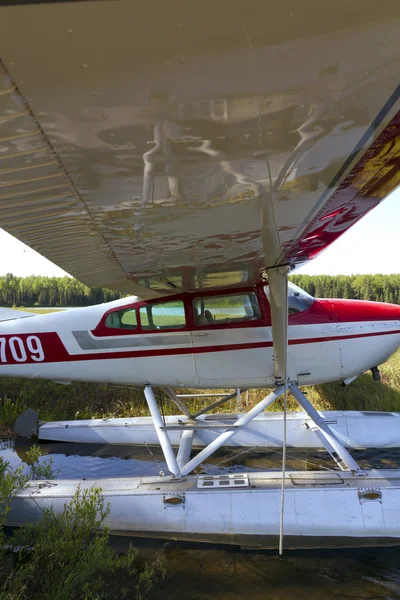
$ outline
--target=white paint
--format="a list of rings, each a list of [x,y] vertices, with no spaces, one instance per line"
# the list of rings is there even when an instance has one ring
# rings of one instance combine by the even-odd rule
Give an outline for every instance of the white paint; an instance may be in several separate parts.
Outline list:
[[[110,503],[110,512],[106,520],[113,533],[155,538],[176,538],[181,540],[206,541],[270,548],[276,547],[279,530],[280,472],[242,474],[249,479],[249,487],[223,487],[219,489],[198,487],[198,477],[191,476],[172,484],[170,477],[154,477],[90,480],[64,480],[49,482],[32,482],[13,499],[11,511],[8,516],[8,524],[15,525],[39,521],[43,515],[42,509],[51,506],[56,513],[60,512],[79,486],[82,491],[100,486],[106,503]],[[338,547],[347,546],[390,545],[400,542],[400,471],[371,471],[367,476],[355,477],[347,473],[325,472],[291,472],[287,474],[285,493],[285,548],[308,547]],[[172,506],[164,501],[173,494],[183,501]]]
[[[121,445],[158,445],[158,439],[151,417],[135,417],[131,418],[113,418],[49,422],[40,426],[38,436],[40,440]],[[329,411],[318,413],[328,422],[330,428],[346,448],[389,448],[400,447],[400,413],[374,413],[354,411]],[[261,413],[224,445],[231,447],[281,448],[282,444],[282,433],[283,413],[279,412]],[[287,414],[288,423],[287,442],[289,447],[323,449],[322,441],[309,426],[310,420],[304,411]],[[198,417],[196,421],[200,426],[194,433],[193,448],[201,448],[213,441],[222,430],[203,429],[206,425],[218,424],[234,425],[239,415],[227,415],[213,419],[212,415]],[[188,417],[181,415],[165,416],[166,425],[175,425],[188,422]],[[168,435],[173,446],[180,446],[182,432],[177,430],[169,430]]]
[[[0,375],[73,381],[93,381],[145,385],[145,384],[210,388],[232,387],[251,388],[274,386],[273,346],[220,351],[217,347],[243,344],[272,343],[271,327],[254,327],[223,329],[210,328],[192,332],[184,331],[177,333],[160,332],[98,338],[91,336],[93,347],[83,350],[72,332],[93,330],[107,310],[128,305],[138,299],[133,297],[106,304],[2,322],[0,328],[1,335],[12,335],[14,340],[25,334],[33,334],[28,342],[28,354],[37,356],[37,364],[1,364]],[[290,344],[288,355],[290,371],[302,386],[350,378],[386,361],[400,345],[400,320],[385,321],[311,324],[289,327],[289,340],[313,340],[322,338],[326,341],[295,344]],[[39,345],[36,353],[30,350],[29,345],[44,332],[57,332],[68,353],[78,359],[65,362],[52,362],[40,361],[41,351]],[[124,357],[126,350],[138,354],[144,350],[167,351],[185,347],[188,353]],[[113,347],[108,350],[95,348],[96,339],[112,345],[122,339],[132,341],[132,347]],[[213,347],[214,351],[191,353],[191,348]],[[81,355],[99,355],[99,360],[79,360]],[[121,358],[106,359],[108,352],[121,353]],[[153,344],[163,336],[163,345]],[[342,336],[352,336],[352,339],[334,339]]]

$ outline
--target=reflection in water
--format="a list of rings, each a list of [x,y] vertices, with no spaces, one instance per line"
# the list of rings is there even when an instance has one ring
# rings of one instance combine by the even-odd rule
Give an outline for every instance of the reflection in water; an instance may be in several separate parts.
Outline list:
[[[151,593],[151,598],[210,600],[216,598],[223,600],[241,600],[251,593],[252,600],[298,600],[303,597],[309,600],[400,600],[400,548],[359,549],[289,552],[280,560],[275,552],[244,550],[234,547],[159,542],[135,539],[133,544],[141,546],[142,552],[154,558],[155,553],[165,557],[167,573],[166,580]],[[53,458],[55,470],[60,469],[59,478],[135,476],[146,474],[154,475],[167,468],[158,448],[131,447],[100,445],[56,443],[45,443],[40,445],[44,454]],[[200,472],[216,474],[230,472],[280,469],[280,451],[259,452],[254,449],[236,448],[216,454],[201,465]],[[330,469],[334,466],[327,452],[291,449],[288,458],[288,469]],[[400,449],[384,450],[361,450],[352,453],[363,468],[392,468],[400,465]],[[29,441],[5,439],[0,442],[0,454],[14,467],[26,462],[26,453],[30,446]],[[127,548],[131,538],[114,538],[114,545],[123,551]]]

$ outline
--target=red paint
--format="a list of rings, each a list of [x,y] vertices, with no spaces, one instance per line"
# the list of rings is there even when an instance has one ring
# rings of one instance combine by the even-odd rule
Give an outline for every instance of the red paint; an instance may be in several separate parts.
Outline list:
[[[188,318],[185,300],[186,294],[178,294],[174,295],[166,296],[156,300],[144,301],[138,301],[114,308],[110,309],[103,315],[98,325],[91,332],[94,337],[122,336],[147,333],[157,333],[157,330],[142,329],[140,321],[140,308],[148,305],[180,300],[184,302],[185,306],[186,323],[185,327],[174,328],[168,329],[169,332],[180,331],[190,331]],[[105,323],[108,315],[128,309],[135,309],[136,315],[137,327],[131,330],[127,329],[119,329],[107,327]]]
[[[372,332],[363,334],[349,335],[341,335],[329,337],[312,338],[306,339],[301,339],[289,340],[288,345],[297,345],[311,343],[318,343],[331,341],[351,339],[356,339],[370,337],[382,336],[391,335],[395,335],[400,334],[400,330],[396,330],[394,331],[376,332]]]
[[[36,364],[39,369],[41,364],[52,362],[65,362],[70,360],[70,356],[57,333],[53,332],[43,332],[39,333],[28,333],[1,335],[1,338],[5,338],[7,341],[6,346],[6,363],[0,363],[0,366],[6,366],[12,364],[24,365],[27,364]],[[13,337],[20,338],[23,342],[26,349],[27,345],[26,339],[32,336],[38,337],[42,345],[44,356],[44,361],[34,361],[27,351],[27,359],[23,362],[16,361],[12,356],[9,344],[9,339]]]
[[[325,324],[336,321],[331,303],[327,300],[315,300],[311,307],[304,311],[295,314],[289,315],[288,323],[291,325]]]
[[[309,223],[302,233],[301,237],[290,241],[284,247],[284,255],[281,263],[298,264],[313,258],[334,241],[345,231],[372,209],[398,185],[399,181],[396,175],[400,168],[400,146],[397,141],[400,134],[400,112],[398,112],[348,175],[318,213]]]
[[[400,320],[400,306],[391,304],[358,300],[338,299],[316,299],[313,305],[305,311],[289,316],[289,325],[307,325],[331,322],[342,323],[350,322],[393,321]]]
[[[40,339],[44,352],[45,360],[41,362],[36,362],[32,360],[28,360],[22,363],[18,362],[7,356],[7,363],[0,364],[0,366],[32,364],[40,365],[50,363],[118,359],[146,357],[167,356],[243,350],[263,348],[268,348],[273,346],[271,341],[248,343],[193,347],[189,346],[177,348],[161,348],[145,350],[132,350],[113,352],[98,352],[75,354],[68,353],[58,334],[54,332],[48,333],[40,333],[20,334],[16,336],[24,340],[30,335],[35,335]],[[394,331],[374,332],[352,335],[342,335],[329,337],[301,338],[289,340],[289,345],[297,345],[330,342],[340,340],[382,336],[400,334],[400,329]],[[12,335],[1,336],[9,339]]]
[[[257,287],[238,288],[227,291],[211,291],[203,293],[183,293],[171,296],[165,296],[156,301],[140,301],[123,306],[111,309],[104,314],[96,328],[90,332],[95,337],[101,337],[152,334],[184,331],[188,332],[200,330],[218,330],[271,327],[271,319],[269,303],[263,289],[266,282],[261,282]],[[330,323],[394,320],[400,320],[400,306],[383,303],[356,300],[334,299],[316,299],[312,306],[306,310],[289,316],[289,325],[302,325]],[[256,294],[262,315],[260,319],[244,321],[236,323],[223,323],[212,325],[197,325],[194,320],[193,305],[193,299],[203,297],[217,297],[246,292],[252,292]],[[156,330],[143,329],[140,324],[140,308],[149,304],[164,303],[168,301],[180,300],[184,303],[186,319],[185,327]],[[105,325],[105,320],[110,313],[135,307],[138,325],[135,330],[110,328]]]
[[[272,341],[248,343],[239,343],[191,347],[190,343],[180,348],[167,348],[133,349],[117,351],[89,352],[69,355],[57,332],[34,333],[18,333],[0,336],[6,340],[6,360],[3,364],[37,364],[39,369],[41,363],[68,362],[90,360],[101,360],[176,355],[231,351],[272,347]],[[390,304],[355,300],[333,299],[318,299],[307,310],[289,316],[289,326],[333,323],[378,323],[384,321],[396,321],[400,323],[400,306]],[[168,300],[182,300],[185,307],[187,322],[186,327],[157,331],[142,330],[140,324],[136,330],[119,330],[106,327],[105,320],[108,314],[126,308],[139,308],[156,302],[142,301],[111,309],[104,314],[99,324],[92,333],[100,337],[149,333],[153,334],[177,331],[192,331],[270,327],[271,323],[269,304],[263,288],[266,282],[262,282],[255,288],[238,288],[231,293],[255,292],[263,315],[259,320],[213,325],[197,326],[194,322],[192,304],[194,299],[200,297],[225,296],[227,292],[213,291],[202,294],[188,293],[160,298],[158,302],[162,303]],[[9,345],[9,339],[13,337],[21,338],[26,348],[28,336],[35,336],[40,339],[45,357],[44,361],[36,361],[27,351],[27,360],[20,362],[13,359]],[[300,338],[289,340],[289,345],[296,345],[318,343],[349,339],[400,334],[400,330],[392,331],[361,333],[353,335],[339,335],[330,337]]]
[[[260,307],[261,315],[260,319],[235,323],[223,323],[212,325],[212,330],[231,329],[236,329],[252,327],[263,327],[271,325],[270,307],[267,299],[263,291],[263,287],[266,282],[261,282],[257,287],[234,288],[227,290],[216,290],[198,293],[183,293],[165,296],[159,299],[146,301],[139,301],[129,304],[108,310],[103,316],[95,329],[90,332],[95,337],[124,336],[129,335],[140,334],[159,333],[200,330],[209,328],[208,325],[197,325],[194,320],[193,301],[197,298],[201,298],[248,293],[255,293]],[[155,305],[178,300],[184,302],[186,322],[185,327],[173,328],[158,330],[151,330],[142,328],[140,321],[140,308],[149,305]],[[127,329],[118,329],[107,327],[105,324],[106,319],[109,314],[126,309],[132,309],[136,308],[136,319],[138,324],[136,328],[131,330]]]
[[[331,304],[336,322],[360,322],[400,320],[400,306],[386,303],[356,300],[334,299],[330,299],[329,302]]]

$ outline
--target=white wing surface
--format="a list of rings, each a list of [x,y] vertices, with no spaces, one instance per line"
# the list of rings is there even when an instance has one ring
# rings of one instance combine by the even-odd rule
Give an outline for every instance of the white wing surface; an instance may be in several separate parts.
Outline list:
[[[147,298],[165,292],[256,283],[264,267],[288,263],[293,267],[314,257],[399,185],[400,110],[400,2],[381,3],[366,1],[325,3],[309,0],[297,4],[271,3],[264,0],[141,1],[131,0],[12,5],[0,10],[0,225],[89,286],[105,286]]]

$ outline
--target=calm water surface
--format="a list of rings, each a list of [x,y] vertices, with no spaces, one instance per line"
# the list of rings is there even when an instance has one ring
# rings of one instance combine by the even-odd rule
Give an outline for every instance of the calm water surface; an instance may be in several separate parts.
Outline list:
[[[205,546],[193,544],[159,543],[134,540],[135,545],[141,545],[143,553],[152,556],[162,554],[166,560],[167,576],[163,583],[154,590],[151,597],[179,600],[187,599],[256,600],[298,600],[304,598],[308,600],[400,600],[400,548],[322,551],[287,552],[281,560],[275,552],[244,551],[234,547]],[[86,478],[150,475],[167,469],[158,448],[137,448],[121,446],[46,443],[41,445],[44,454],[53,458],[54,469],[59,471],[58,478]],[[280,468],[280,452],[261,453],[251,450],[236,449],[212,456],[201,468],[203,473],[220,474],[227,472],[254,471]],[[362,467],[388,468],[400,466],[400,450],[370,451],[352,452]],[[288,469],[333,468],[327,453],[290,450],[289,454]],[[5,439],[0,444],[0,454],[14,467],[25,463],[29,443]],[[128,541],[119,537],[115,542],[122,550]]]

